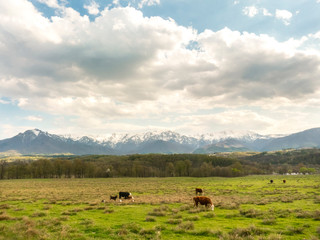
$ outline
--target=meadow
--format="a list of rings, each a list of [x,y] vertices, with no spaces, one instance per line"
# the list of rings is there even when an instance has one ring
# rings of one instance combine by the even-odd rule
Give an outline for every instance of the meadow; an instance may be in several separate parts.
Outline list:
[[[114,178],[84,179],[42,179],[0,180],[0,239],[44,239],[194,239],[320,239],[320,175],[274,176],[268,176],[264,175],[233,178]],[[194,208],[192,200],[196,186],[204,189],[204,195],[211,198],[215,206],[214,212],[203,207]],[[110,196],[120,191],[130,191],[134,197],[135,201],[125,200],[121,202],[110,200]],[[275,183],[270,183],[271,178]],[[286,178],[286,183],[281,182]]]

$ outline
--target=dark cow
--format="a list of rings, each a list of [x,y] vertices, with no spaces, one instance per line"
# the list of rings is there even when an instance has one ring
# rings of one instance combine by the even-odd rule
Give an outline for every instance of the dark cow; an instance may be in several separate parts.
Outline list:
[[[214,206],[210,198],[203,196],[197,196],[193,198],[194,204],[194,206],[198,207],[199,202],[201,205],[205,205],[207,207],[211,207],[212,212],[214,210]]]
[[[196,187],[195,192],[197,196],[199,192],[200,195],[202,195],[203,191],[201,188],[197,188]]]
[[[123,197],[125,199],[132,199],[133,202],[134,200],[134,199],[130,192],[119,192],[119,196],[120,202],[122,201],[121,198]]]
[[[271,185],[273,182],[273,180],[270,180]]]
[[[286,180],[283,180],[283,183],[286,183]]]
[[[110,195],[110,200],[112,200],[116,201],[117,197],[117,195]]]

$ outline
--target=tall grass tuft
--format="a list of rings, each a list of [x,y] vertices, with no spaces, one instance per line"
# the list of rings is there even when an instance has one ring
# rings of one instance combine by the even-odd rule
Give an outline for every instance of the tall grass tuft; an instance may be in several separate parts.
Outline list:
[[[249,226],[251,227],[245,228],[236,228],[232,229],[232,230],[229,234],[230,236],[234,236],[245,237],[261,235],[265,233],[265,231],[264,230],[253,225]]]
[[[305,228],[301,227],[296,226],[298,227],[293,226],[295,227],[288,227],[286,232],[284,232],[288,235],[293,235],[302,234],[304,230],[304,229]]]
[[[217,231],[209,229],[201,229],[203,230],[193,231],[189,233],[196,236],[198,236],[201,237],[199,236],[213,237],[217,238],[222,236],[222,232],[219,230]]]
[[[262,216],[263,215],[261,211],[255,209],[251,209],[245,210],[241,209],[240,212],[240,214],[246,217],[251,218],[258,218]]]
[[[183,222],[178,225],[176,229],[176,231],[180,232],[181,233],[189,231],[187,230],[192,230],[194,229],[194,225],[193,222],[189,221],[185,222]]]
[[[7,213],[2,213],[0,216],[0,221],[13,220],[12,216],[11,218]]]
[[[182,220],[180,219],[168,219],[167,223],[169,224],[176,225],[182,223]]]
[[[145,220],[147,222],[156,222],[156,218],[155,218],[151,216],[147,216]]]
[[[276,219],[274,218],[266,218],[262,220],[262,224],[265,225],[275,225],[276,223]]]
[[[0,207],[0,209],[10,209],[10,206],[7,204],[1,204]]]
[[[31,217],[42,217],[47,216],[47,213],[43,212],[36,212],[32,214]]]
[[[209,212],[204,215],[203,216],[207,218],[214,218],[216,216],[215,213],[211,212]]]

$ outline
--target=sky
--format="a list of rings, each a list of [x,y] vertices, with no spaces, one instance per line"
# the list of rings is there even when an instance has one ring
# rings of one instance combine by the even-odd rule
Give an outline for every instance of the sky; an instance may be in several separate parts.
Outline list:
[[[20,132],[36,128],[56,134],[68,134],[74,136],[107,136],[113,133],[139,133],[156,130],[161,131],[169,130],[188,135],[201,134],[232,130],[237,131],[251,131],[262,134],[288,134],[320,126],[320,0],[116,0],[12,0],[0,2],[0,139],[12,137]]]

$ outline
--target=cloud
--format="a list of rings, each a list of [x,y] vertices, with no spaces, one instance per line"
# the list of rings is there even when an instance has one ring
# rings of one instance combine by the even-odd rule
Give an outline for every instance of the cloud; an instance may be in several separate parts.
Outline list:
[[[248,6],[244,7],[242,11],[244,15],[246,15],[251,18],[252,18],[258,15],[258,14],[262,14],[264,16],[273,16],[272,13],[270,13],[268,9],[264,8],[258,8],[254,6]]]
[[[270,13],[268,9],[264,8],[261,9],[264,16],[273,16],[272,13]]]
[[[61,8],[61,6],[59,4],[57,0],[37,0],[38,2],[46,4],[48,7],[55,8]]]
[[[29,121],[35,121],[40,122],[44,120],[40,117],[36,116],[27,116],[25,119]]]
[[[267,35],[257,35],[252,33],[233,31],[227,28],[216,31],[207,30],[200,33],[191,28],[180,26],[172,19],[164,19],[160,17],[144,17],[142,12],[131,7],[115,7],[111,9],[105,8],[93,21],[71,8],[63,7],[59,15],[48,19],[29,2],[24,0],[0,1],[0,95],[16,103],[20,109],[38,111],[56,116],[67,116],[76,118],[77,123],[83,121],[94,122],[102,129],[123,124],[132,129],[139,129],[154,120],[162,126],[169,122],[187,127],[183,124],[178,116],[195,116],[194,112],[208,112],[216,108],[234,108],[223,116],[226,122],[218,124],[225,127],[229,124],[227,119],[236,118],[244,107],[260,108],[264,106],[294,106],[299,102],[306,103],[311,95],[316,101],[320,98],[315,94],[320,90],[318,82],[320,58],[319,50],[313,47],[303,51],[305,40],[293,39],[281,42]],[[256,118],[254,127],[262,129],[270,124],[271,117],[246,112],[241,118]],[[192,49],[188,47],[191,42],[197,43],[198,49]]]
[[[0,100],[0,104],[10,104],[10,101],[5,100],[1,99]]]
[[[319,74],[318,68],[316,67],[319,62],[319,55],[306,55],[296,49],[301,43],[300,41],[293,41],[279,42],[272,38],[266,35],[258,35],[233,31],[226,28],[217,32],[213,32],[208,30],[199,35],[198,41],[207,55],[211,56],[211,61],[215,61],[216,69],[204,74],[198,73],[198,78],[202,79],[202,84],[195,83],[186,89],[198,96],[221,96],[224,100],[237,99],[237,101],[246,100],[264,99],[282,96],[292,99],[299,98],[312,93],[317,89],[316,83],[314,80]]]
[[[285,25],[289,25],[292,17],[293,16],[291,12],[287,10],[282,10],[276,9],[276,11],[275,15],[277,19],[282,20]]]
[[[258,8],[257,8],[254,6],[247,6],[243,8],[243,13],[248,16],[252,18],[252,17],[256,16],[259,12]]]
[[[160,0],[141,0],[141,1],[138,5],[139,8],[143,8],[145,6],[159,5],[160,4]]]
[[[87,9],[89,14],[94,15],[98,15],[100,13],[99,6],[100,8],[99,3],[98,5],[95,1],[91,1],[89,5],[84,5],[84,8]]]

